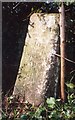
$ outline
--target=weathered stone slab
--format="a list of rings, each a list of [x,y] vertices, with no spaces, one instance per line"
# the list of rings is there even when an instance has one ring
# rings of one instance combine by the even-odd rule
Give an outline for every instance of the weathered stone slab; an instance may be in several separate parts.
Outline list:
[[[19,71],[15,85],[14,90],[14,94],[20,94],[25,95],[25,100],[26,100],[32,104],[37,105],[38,105],[42,102],[43,102],[45,96],[56,96],[56,88],[58,81],[59,68],[59,63],[58,58],[53,54],[56,54],[59,50],[59,29],[58,25],[59,15],[57,14],[50,14],[38,13],[34,13],[30,18],[30,24],[28,27],[28,31],[27,36],[25,41],[25,45],[23,51],[23,53],[20,65]]]

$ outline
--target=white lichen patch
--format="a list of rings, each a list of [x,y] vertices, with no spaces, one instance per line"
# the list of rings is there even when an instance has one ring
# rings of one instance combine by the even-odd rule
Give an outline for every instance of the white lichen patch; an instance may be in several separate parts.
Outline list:
[[[25,41],[25,45],[23,51],[22,57],[21,59],[19,71],[21,73],[21,77],[20,74],[17,77],[16,83],[15,86],[14,93],[18,92],[17,91],[16,88],[19,89],[19,93],[20,91],[23,95],[25,91],[25,94],[26,100],[30,102],[31,103],[35,104],[39,103],[38,104],[43,100],[45,92],[47,88],[46,87],[46,83],[48,82],[47,78],[48,76],[47,72],[50,70],[50,72],[54,72],[51,69],[54,69],[54,64],[56,63],[57,59],[55,59],[55,55],[58,50],[58,41],[59,31],[57,19],[58,19],[58,15],[56,14],[50,14],[34,13],[30,18],[30,24],[34,24],[33,25],[33,27],[30,25],[28,27],[28,32]],[[54,85],[53,84],[55,80],[55,76],[57,80],[58,79],[55,75],[51,77],[53,78],[49,80],[51,81],[50,84]],[[55,74],[58,74],[58,69],[57,71],[53,73]],[[51,73],[52,76],[54,74],[52,73]],[[53,87],[52,89],[54,89]],[[58,65],[57,66],[58,68]]]

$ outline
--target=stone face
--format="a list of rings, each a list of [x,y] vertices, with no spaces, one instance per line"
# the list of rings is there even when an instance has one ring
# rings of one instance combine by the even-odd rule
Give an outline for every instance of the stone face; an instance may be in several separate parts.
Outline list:
[[[30,23],[28,27],[28,31],[27,36],[25,41],[25,45],[23,51],[22,57],[20,65],[19,70],[16,81],[14,89],[14,94],[20,94],[25,95],[25,100],[26,100],[32,104],[37,105],[38,105],[43,102],[44,98],[47,97],[52,96],[56,96],[56,89],[58,81],[59,71],[59,61],[55,54],[58,53],[59,49],[59,28],[58,24],[59,16],[58,14],[50,14],[38,13],[34,13],[30,18]]]

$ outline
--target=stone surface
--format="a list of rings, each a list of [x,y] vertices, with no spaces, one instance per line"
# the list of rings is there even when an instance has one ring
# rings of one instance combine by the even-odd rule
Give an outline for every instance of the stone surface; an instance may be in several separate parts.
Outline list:
[[[15,85],[14,90],[14,94],[25,95],[25,100],[26,100],[32,104],[37,105],[41,104],[43,101],[45,97],[55,96],[56,98],[58,80],[59,78],[59,61],[58,57],[55,56],[56,52],[57,54],[59,50],[59,25],[58,27],[59,15],[57,14],[50,14],[38,13],[34,13],[30,18],[30,23],[28,27],[28,31],[25,42],[25,46],[24,47],[21,61],[18,74]]]

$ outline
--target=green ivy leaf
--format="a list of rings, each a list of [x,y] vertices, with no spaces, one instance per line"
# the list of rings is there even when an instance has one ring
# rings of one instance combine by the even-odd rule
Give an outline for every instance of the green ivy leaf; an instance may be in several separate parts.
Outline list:
[[[53,108],[54,108],[55,102],[55,98],[51,97],[49,99],[48,97],[46,101],[48,105],[48,107]]]
[[[34,11],[34,8],[32,6],[31,11]]]
[[[20,120],[27,120],[28,116],[27,118],[27,115],[23,114],[23,116],[22,114],[20,118],[22,119]]]

